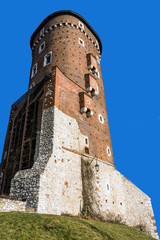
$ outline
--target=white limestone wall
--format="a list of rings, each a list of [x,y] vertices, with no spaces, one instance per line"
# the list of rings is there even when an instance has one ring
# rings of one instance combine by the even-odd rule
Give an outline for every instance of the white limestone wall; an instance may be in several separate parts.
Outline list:
[[[66,115],[55,107],[52,107],[43,111],[42,116],[42,122],[40,136],[40,141],[38,140],[35,163],[31,169],[24,170],[17,173],[12,181],[11,191],[10,195],[14,197],[18,200],[26,200],[27,206],[35,208],[39,213],[58,214],[66,214],[77,215],[81,213],[90,212],[106,220],[123,223],[130,226],[138,227],[155,238],[158,239],[150,198],[116,170],[113,166],[98,159],[99,169],[97,173],[95,169],[95,160],[90,164],[92,158],[83,155],[85,144],[85,136],[81,134],[78,124],[76,120]]]
[[[87,190],[90,184],[93,188],[88,194],[93,194],[92,199],[88,204],[88,208],[97,215],[104,218],[104,219],[125,224],[129,226],[136,227],[151,235],[158,240],[158,236],[156,232],[156,226],[154,226],[154,217],[151,203],[150,198],[132,183],[121,174],[113,167],[101,161],[98,161],[100,171],[97,173],[95,170],[95,165],[94,161],[91,165],[86,165],[82,168],[84,172],[88,171],[87,168],[91,168],[93,172],[92,176],[88,180],[84,180],[85,184],[84,186],[87,195]],[[83,161],[86,162],[88,158],[84,158]]]
[[[0,198],[0,212],[8,212],[15,211],[19,211],[23,212],[26,211],[26,203],[21,201],[17,201],[8,199]]]
[[[43,173],[41,174],[40,179],[38,210],[39,213],[68,214],[76,215],[80,214],[82,206],[82,187],[81,164],[81,157],[80,153],[84,147],[84,136],[80,132],[77,122],[72,118],[59,111],[55,106],[54,111],[54,124],[53,151],[51,155]]]

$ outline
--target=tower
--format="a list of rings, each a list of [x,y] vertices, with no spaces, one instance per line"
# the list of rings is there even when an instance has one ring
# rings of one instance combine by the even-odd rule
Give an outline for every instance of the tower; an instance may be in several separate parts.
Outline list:
[[[106,107],[100,62],[102,47],[100,39],[91,26],[79,15],[71,11],[61,11],[52,14],[44,20],[32,35],[30,43],[32,51],[32,63],[28,91],[12,105],[9,123],[3,153],[1,168],[1,192],[10,195],[19,200],[26,201],[28,206],[35,208],[37,212],[42,213],[60,214],[64,213],[77,215],[83,212],[100,216],[107,220],[117,221],[132,226],[140,226],[146,232],[155,236],[153,227],[154,221],[150,198],[142,192],[116,170],[114,164]]]

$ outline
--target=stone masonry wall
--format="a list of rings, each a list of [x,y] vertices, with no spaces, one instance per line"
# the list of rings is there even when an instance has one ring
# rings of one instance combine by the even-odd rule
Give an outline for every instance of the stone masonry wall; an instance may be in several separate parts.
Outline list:
[[[10,195],[18,200],[22,201],[22,200],[27,202],[27,206],[37,209],[38,196],[39,190],[39,183],[40,175],[44,170],[45,167],[52,152],[53,148],[53,132],[54,114],[54,110],[52,106],[51,108],[43,110],[42,117],[42,124],[41,128],[42,128],[40,135],[40,143],[39,141],[39,137],[37,137],[37,141],[36,146],[40,145],[39,146],[39,152],[38,154],[36,149],[36,151],[37,159],[35,159],[35,163],[31,169],[23,170],[20,171],[16,173],[16,174],[12,180],[11,185]]]
[[[82,187],[81,164],[81,156],[80,154],[84,148],[85,136],[82,135],[77,124],[76,120],[66,115],[55,107],[54,110],[55,114],[54,123],[54,133],[53,148],[53,152],[43,173],[40,178],[39,200],[38,203],[38,213],[69,214],[76,215],[80,214],[82,207]]]
[[[106,220],[119,222],[131,226],[138,227],[147,233],[158,239],[150,198],[139,189],[115,169],[113,165],[98,159],[99,169],[97,173],[95,169],[95,159],[91,164],[92,157],[83,154],[85,145],[85,137],[80,130],[77,121],[62,112],[55,107],[51,107],[42,111],[42,128],[40,136],[40,144],[38,157],[31,169],[18,172],[12,181],[11,194],[9,194],[19,200],[26,200],[28,206],[36,209],[38,213],[59,214],[66,214],[77,215],[85,212],[97,215]]]
[[[0,198],[0,212],[4,212],[17,211],[23,211],[23,213],[26,209],[26,204],[25,202],[10,200],[11,199],[6,199]]]
[[[143,231],[157,239],[159,239],[157,234],[155,221],[150,198],[120,173],[112,166],[102,161],[98,161],[99,167],[99,172],[95,172],[95,162],[87,164],[91,160],[83,156],[82,161],[83,189],[84,205],[83,210],[88,212],[91,214],[96,215],[106,220],[117,222],[133,227],[137,227]]]

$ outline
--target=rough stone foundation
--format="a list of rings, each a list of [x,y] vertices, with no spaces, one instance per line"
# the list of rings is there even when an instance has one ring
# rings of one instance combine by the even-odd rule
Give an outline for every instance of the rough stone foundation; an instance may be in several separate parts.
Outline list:
[[[24,202],[11,200],[9,199],[0,198],[0,212],[7,212],[16,211],[20,211],[24,212],[26,209],[26,203]]]
[[[91,215],[95,215],[100,218],[106,220],[124,224],[132,227],[136,227],[157,239],[159,239],[157,234],[151,202],[150,198],[120,173],[112,166],[106,163],[99,160],[98,162],[99,166],[99,172],[96,172],[95,167],[95,162],[88,164],[90,162],[90,158],[84,157],[82,159],[82,166],[83,198],[84,200],[83,211]]]
[[[54,114],[54,109],[52,106],[51,108],[44,110],[42,116],[42,120],[40,138],[40,142],[38,136],[37,139],[36,146],[40,145],[39,146],[39,151],[36,150],[36,153],[37,157],[33,166],[31,169],[23,170],[17,172],[15,176],[12,180],[10,194],[10,196],[16,198],[16,199],[21,201],[22,200],[27,202],[27,206],[34,208],[37,210],[39,193],[39,189],[40,185],[39,186],[41,172],[42,173],[43,172],[48,161],[51,155],[53,147],[53,138],[54,132],[53,134]]]
[[[145,232],[158,239],[150,198],[139,189],[115,169],[113,165],[105,162],[98,159],[99,169],[97,173],[95,169],[95,160],[91,162],[93,158],[88,155],[84,156],[82,153],[84,148],[85,137],[80,131],[77,121],[62,112],[55,107],[52,107],[43,111],[41,131],[40,135],[39,152],[32,169],[18,172],[12,181],[11,194],[9,194],[19,200],[26,200],[27,206],[35,208],[39,213],[58,214],[66,214],[77,215],[81,213],[93,214],[102,218],[105,220],[122,223],[133,227],[137,227]]]

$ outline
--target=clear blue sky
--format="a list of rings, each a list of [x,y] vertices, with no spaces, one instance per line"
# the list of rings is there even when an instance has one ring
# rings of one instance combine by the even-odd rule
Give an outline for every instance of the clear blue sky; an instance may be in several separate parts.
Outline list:
[[[160,234],[160,182],[159,178],[160,172],[160,0],[149,1],[147,0],[116,1],[112,0],[92,1],[81,0],[73,1],[30,0],[26,1],[7,1],[1,1],[0,9],[1,35],[0,39],[1,55],[0,61],[1,75],[1,89],[0,100],[1,104],[0,119],[0,157],[2,153],[11,105],[15,101],[23,94],[27,91],[31,61],[31,52],[29,44],[30,37],[35,30],[44,18],[55,11],[62,10],[71,10],[75,11],[84,17],[96,31],[102,40],[103,48],[101,65],[106,96],[106,100],[114,157],[116,168],[144,192],[151,197],[157,226]]]

